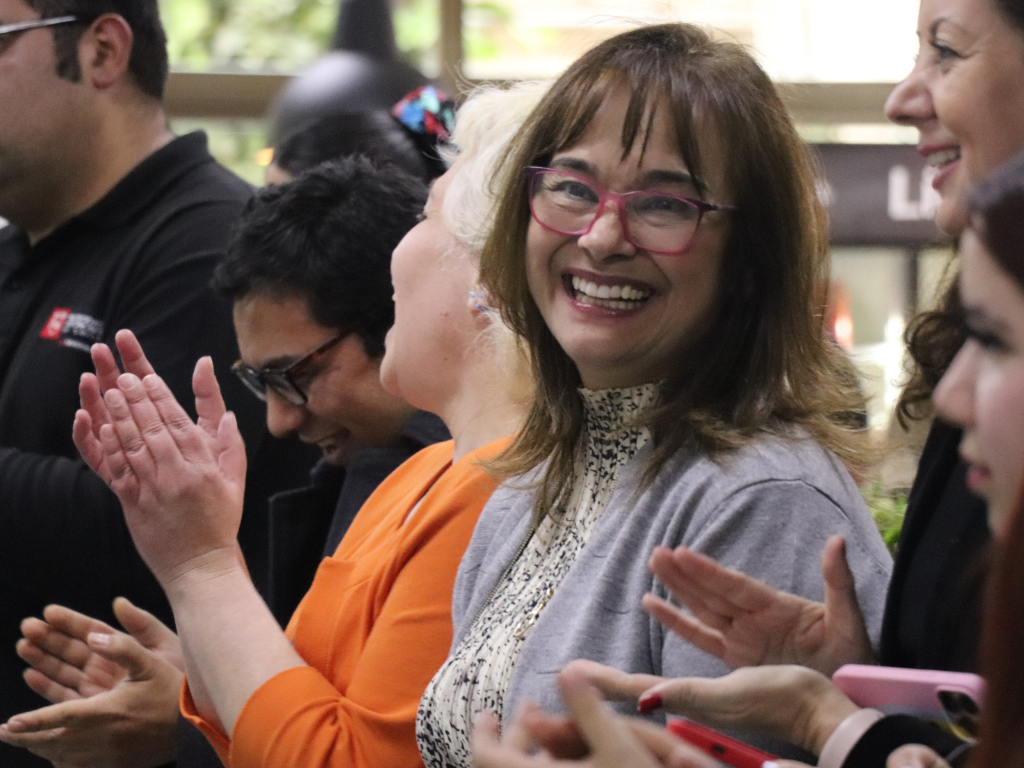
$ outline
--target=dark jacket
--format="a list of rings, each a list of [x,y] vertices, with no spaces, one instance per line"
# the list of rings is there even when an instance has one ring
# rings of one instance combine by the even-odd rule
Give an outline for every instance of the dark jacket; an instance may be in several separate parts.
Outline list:
[[[957,453],[962,431],[936,420],[929,433],[908,502],[884,613],[879,662],[886,666],[974,672],[977,668],[985,553],[991,538],[984,501],[966,488],[966,466]],[[902,744],[921,743],[947,757],[964,742],[914,717],[894,714],[879,721],[864,734],[845,759],[844,768],[884,768],[889,753]]]
[[[93,207],[70,219],[32,247],[23,231],[11,225],[0,232],[0,597],[0,719],[47,703],[28,689],[21,677],[22,664],[13,651],[21,620],[54,601],[112,623],[111,601],[123,594],[169,623],[172,617],[161,590],[135,551],[116,498],[79,458],[71,438],[80,374],[92,370],[88,347],[96,341],[112,345],[115,331],[128,327],[136,333],[153,364],[180,402],[191,409],[191,374],[198,357],[211,354],[229,407],[235,411],[253,463],[285,468],[294,447],[265,439],[264,409],[227,371],[237,354],[229,304],[216,298],[208,286],[214,263],[225,248],[234,223],[252,191],[248,185],[217,164],[207,151],[205,135],[198,133],[176,139],[143,161]],[[256,478],[269,492],[247,495],[243,541],[255,530],[254,570],[265,570],[266,495],[296,482],[294,474],[275,485],[265,472]],[[49,766],[22,750],[0,745],[0,766]],[[260,458],[261,450],[278,454],[272,461]]]

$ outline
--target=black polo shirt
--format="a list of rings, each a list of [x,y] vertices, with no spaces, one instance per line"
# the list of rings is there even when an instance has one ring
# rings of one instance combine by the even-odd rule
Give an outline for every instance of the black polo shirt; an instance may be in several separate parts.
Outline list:
[[[135,331],[154,366],[183,405],[192,409],[191,374],[199,356],[212,355],[229,408],[236,412],[252,460],[255,447],[265,444],[264,407],[241,387],[227,369],[238,356],[229,304],[215,297],[208,286],[215,261],[224,250],[236,219],[251,194],[250,186],[213,161],[202,132],[178,138],[143,161],[95,206],[67,221],[33,247],[22,230],[12,226],[0,230],[0,720],[46,703],[27,688],[20,675],[24,667],[13,651],[21,620],[54,601],[111,622],[111,600],[122,594],[170,622],[170,610],[156,582],[135,551],[116,498],[78,457],[71,435],[80,375],[92,369],[88,347],[99,340],[113,346],[114,333],[123,327]],[[257,473],[260,492],[247,495],[246,518],[251,518],[249,500],[261,504],[262,540],[250,549],[265,561],[266,498],[272,491],[294,486],[309,467],[311,454],[287,447],[285,454],[303,453],[294,471],[273,483],[266,473]],[[0,765],[48,765],[25,752],[0,745]]]

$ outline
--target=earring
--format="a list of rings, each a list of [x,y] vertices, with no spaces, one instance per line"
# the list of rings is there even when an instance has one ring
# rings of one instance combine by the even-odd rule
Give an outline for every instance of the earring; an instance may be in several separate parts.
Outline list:
[[[481,292],[470,290],[469,295],[471,302],[473,305],[474,310],[485,313],[491,311],[492,308],[483,303],[487,298],[484,292]]]

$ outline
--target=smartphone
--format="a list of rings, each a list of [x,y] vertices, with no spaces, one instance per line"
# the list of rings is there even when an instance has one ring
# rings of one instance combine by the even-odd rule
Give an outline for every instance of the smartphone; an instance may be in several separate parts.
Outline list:
[[[863,707],[898,707],[918,710],[952,726],[956,730],[972,738],[976,737],[978,721],[984,693],[984,680],[975,674],[932,670],[923,670],[867,665],[845,665],[834,673],[833,682],[857,705]]]
[[[686,719],[670,719],[666,727],[670,732],[721,762],[734,768],[759,768],[767,761],[774,761],[779,758],[771,754],[757,749],[708,727]]]

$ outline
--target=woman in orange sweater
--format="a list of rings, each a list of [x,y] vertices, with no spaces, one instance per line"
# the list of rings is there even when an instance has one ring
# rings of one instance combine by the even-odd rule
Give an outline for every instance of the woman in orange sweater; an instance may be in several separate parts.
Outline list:
[[[476,292],[476,252],[491,205],[486,186],[503,143],[495,138],[512,135],[540,94],[536,86],[507,94],[491,94],[470,109],[456,139],[465,151],[434,185],[422,221],[395,250],[393,265],[397,322],[388,337],[381,379],[391,392],[444,418],[454,441],[425,449],[401,467],[369,498],[335,554],[321,565],[312,587],[283,634],[248,579],[235,542],[244,476],[244,449],[230,413],[225,413],[208,359],[198,362],[194,382],[199,425],[192,423],[157,376],[122,375],[101,400],[95,378],[85,382],[74,434],[82,455],[120,497],[136,546],[166,591],[175,613],[187,676],[182,708],[205,732],[230,768],[313,768],[317,766],[417,766],[420,762],[413,729],[421,691],[447,654],[451,636],[450,601],[456,569],[480,510],[496,484],[478,465],[501,449],[521,418],[527,393],[516,350]],[[118,346],[135,351],[129,331],[120,332]]]

